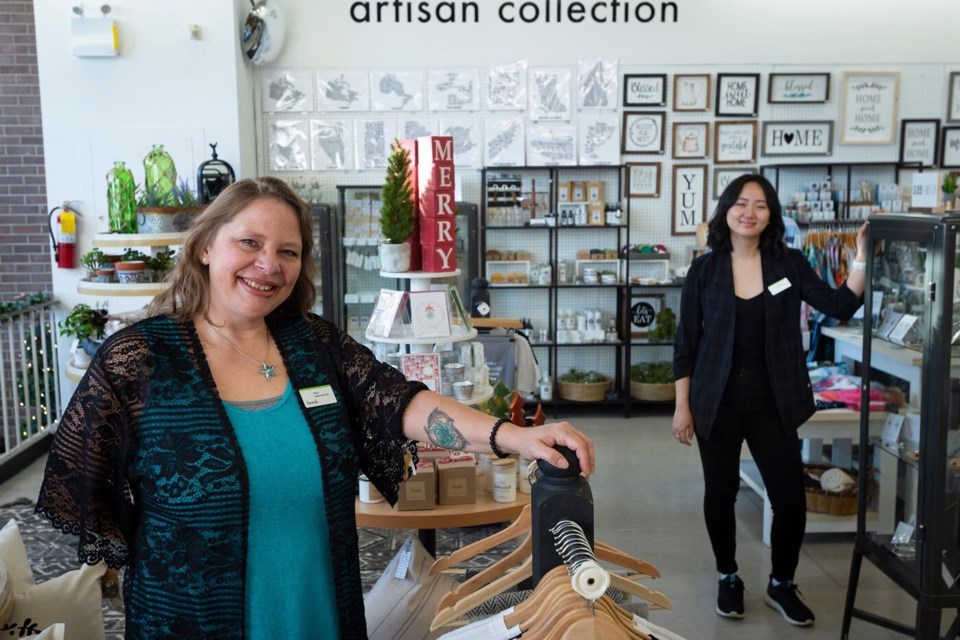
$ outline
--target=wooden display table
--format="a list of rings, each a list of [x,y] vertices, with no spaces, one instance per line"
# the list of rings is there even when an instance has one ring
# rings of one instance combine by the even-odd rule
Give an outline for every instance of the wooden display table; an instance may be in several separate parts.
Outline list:
[[[374,528],[403,529],[418,529],[418,535],[430,554],[436,556],[436,529],[440,529],[484,525],[509,521],[516,518],[525,505],[530,504],[530,495],[518,492],[516,501],[509,503],[495,502],[491,494],[480,489],[477,493],[477,500],[476,504],[456,505],[438,505],[432,510],[399,511],[392,507],[385,501],[374,504],[363,503],[356,499],[356,522],[358,526]]]

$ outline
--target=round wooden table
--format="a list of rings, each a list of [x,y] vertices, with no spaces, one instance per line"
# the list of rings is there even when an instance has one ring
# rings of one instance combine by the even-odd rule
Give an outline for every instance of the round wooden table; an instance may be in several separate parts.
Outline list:
[[[374,528],[405,529],[418,529],[418,534],[426,549],[434,556],[436,555],[436,529],[484,525],[509,521],[516,518],[525,505],[530,504],[530,495],[518,492],[516,500],[511,503],[494,502],[492,494],[478,489],[476,503],[460,505],[436,505],[435,509],[402,511],[393,508],[385,501],[374,504],[363,503],[356,499],[356,522],[358,526]]]

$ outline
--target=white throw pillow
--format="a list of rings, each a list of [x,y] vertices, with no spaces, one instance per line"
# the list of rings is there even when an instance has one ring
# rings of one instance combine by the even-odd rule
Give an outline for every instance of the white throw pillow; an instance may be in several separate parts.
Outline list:
[[[430,625],[440,599],[457,585],[452,576],[444,574],[429,577],[428,572],[434,560],[426,550],[415,535],[411,534],[371,590],[364,597],[367,630],[370,640],[427,640],[439,637],[443,631],[431,632]],[[403,578],[396,578],[400,558],[408,544],[411,555],[408,569]]]
[[[0,532],[0,557],[6,566],[14,588],[14,607],[10,619],[0,626],[0,638],[5,632],[23,637],[32,636],[58,623],[64,623],[63,638],[67,640],[103,640],[105,636],[102,609],[102,595],[100,579],[106,570],[106,564],[86,565],[40,584],[35,584],[17,524],[11,519]],[[51,638],[60,637],[52,634]]]

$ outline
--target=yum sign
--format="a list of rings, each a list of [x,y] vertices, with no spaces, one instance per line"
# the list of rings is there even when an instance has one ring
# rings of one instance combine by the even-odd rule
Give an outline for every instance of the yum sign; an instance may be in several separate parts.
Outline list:
[[[770,122],[764,123],[763,134],[763,156],[802,155],[830,155],[832,150],[833,125],[832,121],[792,121],[790,122]]]

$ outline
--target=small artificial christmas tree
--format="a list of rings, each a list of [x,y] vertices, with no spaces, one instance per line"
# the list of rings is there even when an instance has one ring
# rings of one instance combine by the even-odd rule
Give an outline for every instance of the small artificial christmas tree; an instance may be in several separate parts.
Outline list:
[[[410,167],[409,153],[399,145],[399,141],[395,140],[392,146],[393,150],[388,160],[387,176],[381,194],[380,229],[385,242],[389,244],[397,244],[405,242],[412,234],[414,230],[412,190],[408,182]]]

